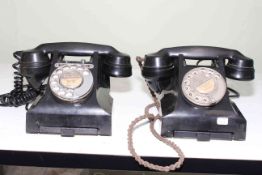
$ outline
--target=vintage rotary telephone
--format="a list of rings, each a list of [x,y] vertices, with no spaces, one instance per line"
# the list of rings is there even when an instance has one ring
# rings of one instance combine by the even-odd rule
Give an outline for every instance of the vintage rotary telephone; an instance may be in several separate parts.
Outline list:
[[[186,46],[182,47],[166,48],[152,54],[146,55],[142,68],[142,74],[151,90],[156,93],[161,106],[159,111],[163,117],[162,122],[161,135],[167,137],[187,137],[196,138],[200,140],[220,139],[227,140],[245,140],[246,130],[246,121],[237,107],[229,98],[229,93],[226,84],[226,77],[237,80],[250,80],[254,79],[254,73],[253,60],[244,56],[239,51],[215,47],[201,46]],[[203,66],[197,65],[191,65],[187,64],[187,60],[211,60],[212,64]]]
[[[31,50],[19,51],[14,53],[14,57],[19,61],[12,66],[18,70],[15,74],[15,89],[9,93],[0,96],[0,106],[18,106],[26,104],[33,103],[28,110],[26,116],[26,131],[29,133],[51,133],[60,134],[64,136],[72,136],[76,134],[105,135],[111,135],[111,123],[112,99],[109,94],[110,84],[110,76],[115,77],[128,77],[132,75],[131,71],[130,56],[119,52],[114,48],[110,46],[85,43],[65,42],[63,43],[53,43],[43,44]],[[65,61],[64,56],[90,56],[90,61]],[[23,82],[23,76],[27,79],[28,83],[26,86]],[[46,85],[44,84],[46,77],[49,77]]]

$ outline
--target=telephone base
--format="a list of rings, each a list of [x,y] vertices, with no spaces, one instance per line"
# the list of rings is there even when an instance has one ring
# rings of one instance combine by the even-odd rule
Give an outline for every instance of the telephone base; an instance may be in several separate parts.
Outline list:
[[[48,92],[51,89],[47,88],[47,92],[41,99],[36,105],[32,105],[30,109],[27,111],[26,118],[26,132],[29,133],[59,134],[62,136],[87,135],[97,135],[110,136],[112,131],[111,130],[111,120],[112,106],[113,100],[109,94],[109,88],[99,88],[91,93],[88,100],[73,104],[55,98],[52,94]]]
[[[228,102],[227,105],[221,103],[216,106],[212,107],[208,109],[204,108],[193,108],[188,105],[177,106],[175,110],[168,114],[163,116],[162,121],[161,135],[164,137],[189,138],[195,138],[199,141],[220,140],[245,140],[246,136],[246,121],[245,119],[237,107],[234,102]]]

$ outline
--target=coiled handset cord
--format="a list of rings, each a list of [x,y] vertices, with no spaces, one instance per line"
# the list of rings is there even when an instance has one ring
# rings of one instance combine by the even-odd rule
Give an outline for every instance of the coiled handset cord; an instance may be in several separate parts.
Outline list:
[[[144,115],[138,117],[133,120],[129,126],[128,131],[128,149],[131,154],[139,164],[150,169],[160,171],[167,172],[177,170],[175,169],[180,168],[183,163],[185,158],[184,154],[180,148],[173,142],[167,139],[162,137],[161,135],[157,133],[154,127],[155,121],[161,118],[160,114],[155,115],[149,112],[149,111],[152,107],[156,107],[158,110],[160,107],[160,105],[153,91],[149,88],[149,89],[154,101],[155,102],[146,106]],[[136,124],[144,119],[148,119],[150,122],[150,130],[153,135],[160,141],[164,143],[174,149],[177,153],[179,157],[178,161],[175,163],[168,166],[162,166],[154,164],[144,160],[136,153],[133,142],[133,134]],[[141,69],[142,65],[143,59],[139,57],[137,57],[137,61]]]
[[[20,66],[20,60],[16,58],[19,61],[15,63],[11,66],[15,69],[14,74],[14,88],[11,92],[4,94],[0,95],[0,106],[11,107],[16,107],[24,105],[26,105],[25,108],[28,109],[28,104],[34,100],[43,90],[44,89],[43,84],[40,88],[40,90],[36,90],[29,84],[25,84],[24,86],[23,78],[24,78],[22,74],[19,72]]]

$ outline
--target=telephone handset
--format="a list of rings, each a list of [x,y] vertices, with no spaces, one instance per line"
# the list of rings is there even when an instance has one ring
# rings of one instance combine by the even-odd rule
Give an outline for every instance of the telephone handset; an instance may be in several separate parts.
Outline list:
[[[118,51],[114,48],[110,46],[87,43],[69,42],[64,42],[60,43],[49,43],[40,45],[32,50],[18,51],[14,53],[14,57],[19,61],[12,66],[17,69],[16,75],[15,88],[11,93],[5,94],[0,97],[1,106],[18,106],[32,102],[35,100],[27,112],[26,127],[26,131],[30,133],[51,133],[60,134],[66,136],[72,136],[76,134],[111,135],[111,123],[112,99],[109,94],[110,82],[110,76],[115,77],[128,77],[132,74],[131,70],[130,57]],[[73,61],[75,60],[65,61],[64,56],[90,56],[90,61]],[[29,85],[24,85],[22,81],[22,76],[27,79]],[[46,77],[49,77],[47,85],[44,84]],[[36,98],[39,95],[40,99]]]
[[[46,78],[44,75],[49,75],[49,69],[51,61],[47,54],[50,54],[55,59],[54,62],[62,60],[64,56],[93,56],[97,54],[106,58],[102,61],[103,67],[103,72],[109,76],[118,77],[126,77],[131,75],[130,57],[129,56],[119,52],[111,46],[102,45],[87,43],[65,42],[61,43],[53,43],[43,44],[39,46],[32,50],[24,51],[19,51],[14,53],[14,56],[20,60],[20,66],[21,72],[27,79],[31,85],[35,88],[39,88],[42,83],[42,79]]]
[[[161,112],[163,116],[161,132],[162,136],[171,137],[192,137],[201,140],[219,139],[232,140],[245,140],[246,123],[245,119],[235,104],[229,99],[229,95],[226,84],[226,77],[237,80],[250,80],[254,79],[254,73],[253,60],[246,57],[238,51],[223,48],[204,46],[181,46],[183,47],[166,48],[155,53],[146,55],[142,69],[142,74],[151,90],[157,94],[161,105]],[[187,60],[198,60],[198,62],[205,60],[211,60],[212,64],[203,66],[188,64]]]

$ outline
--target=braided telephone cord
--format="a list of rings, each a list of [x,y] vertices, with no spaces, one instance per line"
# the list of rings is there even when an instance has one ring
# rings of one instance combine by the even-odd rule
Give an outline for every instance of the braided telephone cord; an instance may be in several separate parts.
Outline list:
[[[153,94],[154,103],[150,104],[146,106],[144,115],[138,117],[133,120],[129,126],[128,131],[128,149],[131,154],[139,164],[150,169],[160,171],[167,172],[177,170],[175,169],[180,168],[184,161],[185,157],[181,149],[173,142],[167,139],[162,137],[161,135],[157,133],[154,127],[155,121],[161,118],[159,114],[155,115],[154,115],[149,112],[150,108],[155,107],[156,107],[158,110],[160,106],[155,96]],[[150,130],[153,135],[160,141],[164,143],[175,150],[178,154],[179,158],[177,162],[168,166],[162,166],[151,163],[142,159],[136,152],[134,147],[133,138],[133,134],[136,124],[145,119],[149,119],[150,123]],[[137,58],[137,60],[141,68],[142,62],[141,64],[142,60],[141,58]]]
[[[131,154],[139,164],[151,169],[159,171],[167,172],[175,170],[178,168],[180,168],[184,161],[185,156],[184,155],[181,149],[173,142],[167,139],[160,136],[156,131],[154,127],[155,121],[159,119],[160,119],[160,115],[158,115],[154,116],[153,114],[149,113],[149,109],[157,105],[155,104],[157,103],[152,103],[145,108],[145,114],[136,118],[137,119],[133,120],[129,126],[128,131],[128,148]],[[177,152],[179,157],[180,157],[177,162],[168,166],[162,166],[154,164],[144,160],[136,153],[133,143],[133,136],[134,128],[138,122],[139,122],[145,119],[149,119],[150,121],[150,130],[155,137],[160,141],[166,144],[172,148]]]

